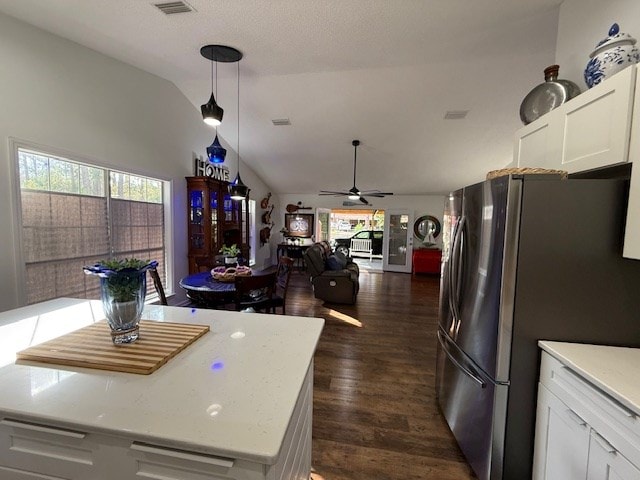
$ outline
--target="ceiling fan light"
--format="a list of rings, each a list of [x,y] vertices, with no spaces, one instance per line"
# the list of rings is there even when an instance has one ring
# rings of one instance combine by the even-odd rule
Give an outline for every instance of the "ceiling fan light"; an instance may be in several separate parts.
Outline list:
[[[229,185],[228,189],[232,200],[244,200],[248,195],[250,189],[242,182],[239,171],[234,181]]]
[[[357,194],[351,194],[347,197],[351,200],[357,200],[361,197]]]
[[[223,148],[219,142],[217,134],[216,134],[215,138],[212,144],[208,147],[206,149],[207,154],[210,162],[215,164],[219,164],[224,163],[227,151]]]
[[[209,100],[206,104],[201,105],[201,112],[205,123],[212,126],[217,126],[221,124],[224,112],[224,110],[217,104],[215,99],[213,91]]]

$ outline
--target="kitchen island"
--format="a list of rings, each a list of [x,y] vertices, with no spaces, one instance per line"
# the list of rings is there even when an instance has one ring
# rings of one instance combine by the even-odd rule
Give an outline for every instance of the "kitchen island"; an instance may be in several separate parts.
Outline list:
[[[144,375],[31,363],[15,364],[15,352],[103,319],[100,302],[75,299],[58,299],[0,314],[0,478],[8,480],[45,479],[130,479],[139,478],[188,480],[221,479],[307,479],[310,473],[313,355],[324,323],[322,319],[155,306],[145,307],[142,319],[210,325],[210,331],[150,375]]]

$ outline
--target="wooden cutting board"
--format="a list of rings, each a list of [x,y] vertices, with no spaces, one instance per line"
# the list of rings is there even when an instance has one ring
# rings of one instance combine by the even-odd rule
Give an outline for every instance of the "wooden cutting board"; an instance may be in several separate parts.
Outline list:
[[[150,374],[207,332],[210,326],[142,320],[140,324],[140,337],[135,343],[120,345],[114,345],[111,339],[110,330],[105,320],[88,326],[16,353],[17,360],[26,360],[44,363],[141,374]]]

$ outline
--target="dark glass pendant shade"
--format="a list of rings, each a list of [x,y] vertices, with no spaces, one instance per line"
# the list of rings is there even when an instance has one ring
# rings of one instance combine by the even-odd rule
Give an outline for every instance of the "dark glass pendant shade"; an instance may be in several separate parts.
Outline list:
[[[206,149],[207,154],[210,162],[215,164],[219,164],[224,163],[227,151],[223,148],[219,142],[217,134],[216,134],[215,138],[212,144],[208,147]]]
[[[230,195],[232,200],[244,200],[248,196],[250,189],[242,182],[239,171],[234,181],[228,187]]]
[[[201,110],[204,122],[209,125],[214,126],[220,125],[223,117],[224,111],[216,102],[213,91],[209,100],[206,104],[201,105]]]

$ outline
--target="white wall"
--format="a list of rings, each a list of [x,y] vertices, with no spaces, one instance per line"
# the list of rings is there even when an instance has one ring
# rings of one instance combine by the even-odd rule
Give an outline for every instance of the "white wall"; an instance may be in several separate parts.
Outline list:
[[[599,41],[607,37],[610,26],[614,23],[618,23],[621,31],[629,34],[640,41],[640,3],[635,0],[565,0],[562,4],[560,10],[556,51],[556,61],[560,66],[560,77],[574,81],[583,91],[587,89],[583,76],[584,69],[589,59],[589,55]]]
[[[369,207],[343,207],[342,202],[348,199],[344,197],[322,196],[315,194],[304,195],[300,194],[280,194],[274,213],[275,225],[273,231],[279,241],[283,238],[279,232],[284,224],[284,215],[288,204],[296,204],[301,201],[304,207],[313,207],[314,210],[305,211],[305,213],[315,213],[316,208],[346,209],[350,208],[359,209],[379,209],[383,210],[396,209],[406,209],[412,212],[415,219],[423,215],[431,215],[435,217],[442,223],[445,197],[440,195],[395,195],[382,198],[368,198],[373,205]],[[442,249],[442,235],[436,239],[438,246]],[[414,237],[414,247],[420,247],[420,240]]]
[[[11,18],[0,13],[0,206],[0,249],[0,312],[18,306],[21,267],[16,260],[17,245],[14,240],[15,204],[14,160],[10,154],[9,139],[14,138],[91,159],[97,163],[171,180],[173,185],[172,207],[174,230],[173,258],[175,263],[173,283],[181,296],[177,281],[187,273],[186,248],[186,185],[183,177],[193,175],[193,155],[205,155],[205,148],[213,140],[213,131],[202,122],[199,112],[172,83]],[[252,189],[252,198],[265,193],[269,188],[244,164],[241,169],[243,179]],[[270,264],[270,248],[257,251],[257,264]],[[229,150],[232,177],[236,170],[235,153]]]

